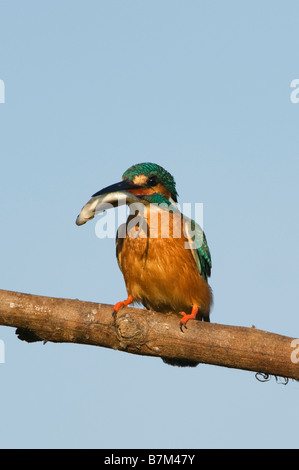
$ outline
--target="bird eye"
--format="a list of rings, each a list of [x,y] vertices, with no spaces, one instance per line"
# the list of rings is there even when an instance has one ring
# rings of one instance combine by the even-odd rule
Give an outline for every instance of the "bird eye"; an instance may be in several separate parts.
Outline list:
[[[158,180],[156,176],[154,175],[149,177],[147,182],[148,184],[148,185],[152,186],[156,186],[158,184]]]

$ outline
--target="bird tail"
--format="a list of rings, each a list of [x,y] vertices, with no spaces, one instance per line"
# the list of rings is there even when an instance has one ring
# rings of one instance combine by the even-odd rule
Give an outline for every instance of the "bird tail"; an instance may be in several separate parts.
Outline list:
[[[195,367],[200,363],[195,361],[184,359],[180,359],[163,357],[162,359],[164,363],[165,363],[168,365],[182,367]]]

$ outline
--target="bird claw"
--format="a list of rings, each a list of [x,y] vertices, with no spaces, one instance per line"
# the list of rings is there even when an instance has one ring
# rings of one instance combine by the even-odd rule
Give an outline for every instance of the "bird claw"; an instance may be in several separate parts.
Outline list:
[[[183,334],[184,332],[183,327],[184,325],[185,329],[187,329],[186,322],[180,321],[180,329]]]
[[[121,301],[117,303],[114,306],[113,312],[112,314],[114,318],[115,318],[119,310],[123,307],[124,307],[124,301]]]
[[[184,332],[183,328],[184,326],[186,330],[187,329],[187,325],[186,324],[190,317],[190,315],[188,315],[184,312],[181,313],[181,314],[183,317],[180,322],[180,329],[182,333]]]
[[[130,294],[126,300],[117,302],[114,306],[113,312],[112,315],[115,321],[116,317],[116,316],[120,309],[127,306],[133,302],[134,300],[132,296]]]
[[[186,327],[187,322],[191,319],[195,319],[198,312],[198,307],[193,305],[191,314],[186,314],[185,312],[181,312],[181,314],[183,317],[180,322],[180,328],[181,332],[185,332],[183,330],[183,325],[187,330],[187,325]]]

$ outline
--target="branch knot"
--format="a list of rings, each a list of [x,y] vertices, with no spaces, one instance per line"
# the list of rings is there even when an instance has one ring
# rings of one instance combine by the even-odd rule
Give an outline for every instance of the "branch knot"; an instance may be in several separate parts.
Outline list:
[[[135,349],[139,349],[141,345],[143,345],[146,341],[146,333],[143,326],[134,318],[129,315],[130,314],[126,314],[116,318],[116,329],[117,337],[120,343],[121,347],[125,348],[132,347]]]

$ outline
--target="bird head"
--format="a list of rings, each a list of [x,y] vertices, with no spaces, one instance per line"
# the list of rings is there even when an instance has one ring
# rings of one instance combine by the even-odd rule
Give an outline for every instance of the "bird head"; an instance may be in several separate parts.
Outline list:
[[[94,217],[95,213],[99,213],[106,209],[105,204],[108,203],[113,206],[124,204],[130,204],[135,202],[154,203],[159,204],[164,202],[170,204],[177,202],[177,194],[175,181],[171,174],[159,165],[152,163],[146,162],[133,165],[125,171],[120,182],[111,185],[102,189],[94,194],[89,202],[85,205],[77,219],[77,225],[80,225]]]
[[[154,202],[155,196],[157,195],[161,195],[168,200],[172,199],[172,201],[177,202],[177,196],[176,185],[173,176],[163,168],[156,164],[147,162],[145,163],[135,164],[128,169],[123,175],[122,180],[124,184],[134,185],[127,190],[141,199],[143,198],[149,202]]]

